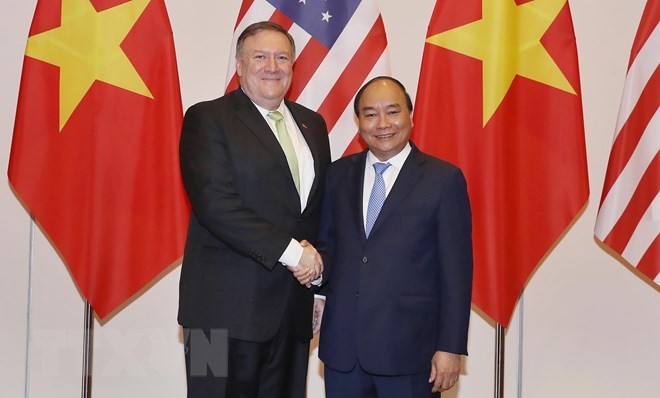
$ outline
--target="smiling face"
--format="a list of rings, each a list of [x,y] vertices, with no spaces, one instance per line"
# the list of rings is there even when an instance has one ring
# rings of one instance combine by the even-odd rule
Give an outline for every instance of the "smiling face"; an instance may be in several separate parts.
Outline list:
[[[412,116],[407,104],[405,93],[400,87],[390,80],[382,79],[369,84],[364,90],[357,106],[358,114],[360,135],[374,155],[381,161],[386,161],[401,152],[409,140],[412,127]]]
[[[236,68],[240,84],[243,90],[251,100],[261,107],[270,110],[276,109],[282,101],[291,84],[294,51],[286,36],[282,33],[271,30],[262,30],[257,33],[246,38],[237,56]]]

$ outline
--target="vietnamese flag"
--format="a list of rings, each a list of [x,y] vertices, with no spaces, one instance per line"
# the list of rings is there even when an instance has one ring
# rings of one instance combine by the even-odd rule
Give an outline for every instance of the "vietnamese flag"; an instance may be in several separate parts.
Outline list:
[[[37,5],[26,48],[8,174],[15,192],[51,242],[67,266],[81,293],[102,320],[182,256],[189,208],[181,182],[178,160],[178,148],[182,111],[172,34],[164,2],[160,0],[40,0]]]
[[[539,265],[586,204],[589,193],[579,76],[575,40],[569,7],[567,0],[438,0],[428,30],[416,100],[413,139],[421,149],[456,164],[466,175],[473,214],[473,235],[475,268],[473,302],[497,323],[507,327],[518,298],[535,267]]]

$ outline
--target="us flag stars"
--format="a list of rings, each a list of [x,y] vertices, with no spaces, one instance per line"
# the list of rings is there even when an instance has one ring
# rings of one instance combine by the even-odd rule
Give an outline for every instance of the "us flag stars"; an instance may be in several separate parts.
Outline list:
[[[330,18],[332,18],[332,16],[329,12],[329,10],[320,14],[322,14],[322,21],[329,23]],[[299,3],[304,3],[302,4],[306,5],[306,0],[299,0]],[[323,0],[326,1],[328,0]]]

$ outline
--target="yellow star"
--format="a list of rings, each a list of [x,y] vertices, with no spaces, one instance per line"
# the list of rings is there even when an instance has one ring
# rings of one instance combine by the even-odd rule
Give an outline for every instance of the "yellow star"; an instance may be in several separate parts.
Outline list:
[[[150,0],[134,0],[97,13],[89,0],[62,0],[61,13],[61,22],[59,27],[29,37],[25,55],[60,67],[60,77],[59,98],[60,102],[59,123],[60,132],[82,99],[96,80],[151,98],[153,97],[146,85],[120,46],[122,42],[148,4]]]
[[[485,126],[500,105],[516,75],[521,76],[573,94],[577,94],[560,69],[540,42],[542,37],[564,6],[567,0],[536,0],[517,6],[513,0],[482,0],[482,19],[441,33],[428,38],[427,42],[483,61],[483,125]]]

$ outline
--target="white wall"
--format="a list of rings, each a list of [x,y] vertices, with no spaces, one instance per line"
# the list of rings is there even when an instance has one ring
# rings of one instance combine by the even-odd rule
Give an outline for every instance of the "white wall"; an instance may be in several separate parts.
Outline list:
[[[524,398],[565,397],[593,398],[608,397],[650,398],[658,396],[657,379],[660,368],[660,294],[598,247],[593,238],[593,228],[632,40],[644,5],[644,0],[571,0],[571,5],[579,49],[591,191],[588,207],[529,282],[524,297],[524,306],[521,374],[517,373],[519,314],[514,317],[506,337],[505,397],[515,397],[519,375]],[[93,397],[182,397],[186,393],[180,332],[176,323],[178,267],[105,325],[96,325]],[[39,230],[34,235],[32,290],[32,341],[27,383],[30,397],[72,397],[80,395],[83,303],[67,271]],[[5,324],[0,329],[0,396],[20,397],[25,395],[28,291],[28,263],[30,256],[30,219],[10,190],[4,172],[0,186],[0,313]],[[168,0],[168,6],[176,42],[184,107],[222,94],[231,35],[241,0]],[[5,0],[0,19],[1,50],[4,55],[0,68],[0,169],[6,170],[25,43],[36,0]],[[379,0],[388,33],[393,73],[415,95],[424,37],[434,0]],[[470,354],[458,386],[444,397],[479,398],[493,396],[494,326],[473,311],[470,335]],[[323,397],[321,370],[314,350],[310,360],[309,397]]]

